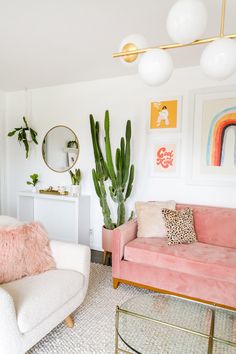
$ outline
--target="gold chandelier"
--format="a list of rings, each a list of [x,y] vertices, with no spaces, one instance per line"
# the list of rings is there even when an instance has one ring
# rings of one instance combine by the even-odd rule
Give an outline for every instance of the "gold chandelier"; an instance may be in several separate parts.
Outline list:
[[[138,36],[129,36],[137,39],[137,41],[123,41],[120,52],[113,54],[113,58],[121,57],[124,62],[129,63],[134,63],[141,53],[145,57],[140,59],[139,68],[139,72],[142,78],[149,84],[160,84],[168,80],[172,72],[173,68],[172,62],[170,57],[165,51],[170,49],[193,46],[210,43],[205,49],[201,58],[201,66],[206,75],[214,79],[224,79],[233,74],[236,70],[236,42],[231,40],[236,38],[236,33],[228,34],[224,34],[226,5],[226,0],[222,0],[221,13],[221,20],[219,33],[216,37],[211,37],[198,39],[193,37],[196,33],[204,32],[207,22],[207,11],[204,4],[201,0],[178,0],[170,10],[167,20],[167,29],[169,34],[172,39],[177,39],[178,43],[165,44],[142,48],[138,48],[138,44],[139,40]],[[163,73],[166,69],[169,72],[164,75],[157,74],[159,71]],[[189,43],[188,39],[192,38]],[[154,76],[154,80],[150,79]],[[191,38],[191,32],[193,35]]]

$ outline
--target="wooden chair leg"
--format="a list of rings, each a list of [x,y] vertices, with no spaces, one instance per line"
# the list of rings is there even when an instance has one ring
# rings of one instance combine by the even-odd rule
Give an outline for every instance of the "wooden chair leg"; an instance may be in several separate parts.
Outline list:
[[[66,316],[65,322],[68,328],[72,328],[74,326],[74,322],[72,316],[71,315],[67,317]]]
[[[119,283],[118,279],[114,278],[113,279],[113,288],[116,289],[118,288],[119,284]]]

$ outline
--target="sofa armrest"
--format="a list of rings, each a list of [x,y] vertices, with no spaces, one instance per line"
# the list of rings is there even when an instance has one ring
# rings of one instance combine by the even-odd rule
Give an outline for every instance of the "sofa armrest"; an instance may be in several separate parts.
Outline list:
[[[120,262],[119,261],[123,258],[124,254],[124,248],[126,244],[137,237],[137,221],[138,220],[134,219],[126,223],[115,229],[112,244],[112,254],[113,262],[116,261]]]
[[[0,317],[0,353],[22,354],[24,353],[23,346],[22,336],[19,331],[17,323],[15,308],[13,300],[9,293],[4,289],[0,285],[0,302],[1,306]]]
[[[59,269],[68,269],[77,271],[83,274],[88,282],[90,270],[90,260],[91,256],[89,247],[85,245],[70,243],[53,240],[54,241],[50,241],[50,245],[54,259],[56,263],[56,267]]]

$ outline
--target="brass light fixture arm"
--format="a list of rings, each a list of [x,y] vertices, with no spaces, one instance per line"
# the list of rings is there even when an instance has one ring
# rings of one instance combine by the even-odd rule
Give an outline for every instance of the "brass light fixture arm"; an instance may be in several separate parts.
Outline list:
[[[226,2],[228,0],[222,0],[221,18],[220,34],[220,37],[224,37],[224,30],[225,18]]]
[[[116,53],[113,54],[113,58],[121,57],[125,57],[133,55],[134,56],[138,56],[138,54],[142,54],[150,50],[158,48],[168,50],[168,49],[172,49],[186,47],[203,44],[212,42],[217,39],[220,38],[226,38],[235,39],[236,37],[236,33],[225,35],[224,32],[225,16],[226,4],[226,0],[222,0],[221,19],[220,32],[219,36],[212,37],[199,39],[191,43],[184,44],[176,43],[160,45],[158,45],[146,48],[133,50],[124,50],[120,52]]]

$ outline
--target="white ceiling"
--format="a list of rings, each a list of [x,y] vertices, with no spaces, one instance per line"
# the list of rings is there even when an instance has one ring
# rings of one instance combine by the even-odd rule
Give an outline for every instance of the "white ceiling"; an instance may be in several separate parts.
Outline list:
[[[171,42],[166,31],[165,23],[169,8],[177,0],[19,0],[0,0],[0,90],[14,90],[46,86],[125,75],[134,73],[137,69],[132,68],[122,65],[119,59],[113,59],[111,54],[119,49],[119,44],[124,37],[133,33],[143,34],[151,45],[167,43]],[[198,65],[202,46],[179,49],[170,52],[173,56],[175,67]],[[207,6],[209,14],[208,26],[206,36],[214,35],[219,32],[221,0],[203,0]],[[236,0],[228,0],[226,19],[226,33],[236,32],[235,18],[236,14]]]

